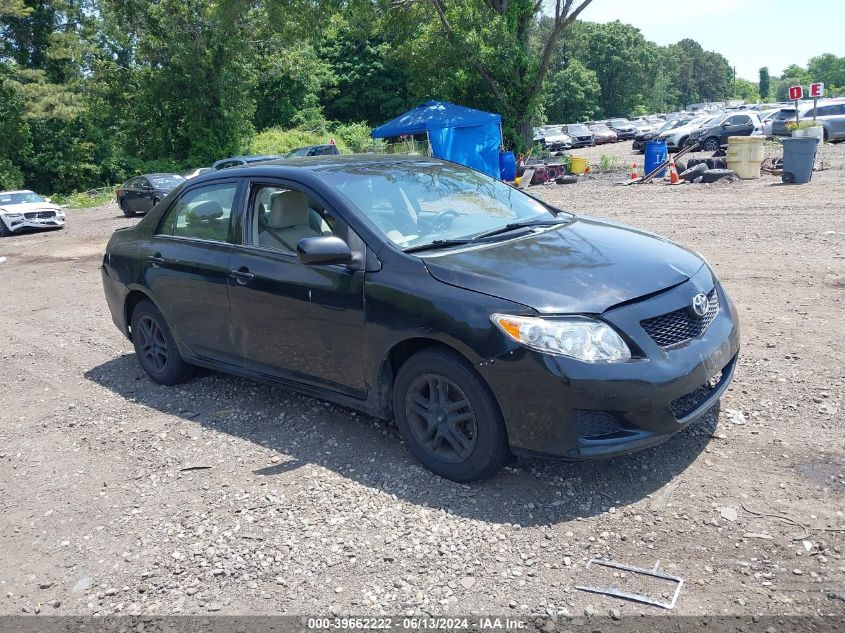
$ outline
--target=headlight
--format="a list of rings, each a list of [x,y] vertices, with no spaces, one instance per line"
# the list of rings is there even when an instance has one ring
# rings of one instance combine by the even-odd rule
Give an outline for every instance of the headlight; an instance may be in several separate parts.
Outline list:
[[[557,319],[493,314],[490,318],[493,323],[511,339],[528,348],[553,355],[565,356],[587,362],[622,362],[631,359],[631,351],[622,338],[608,325],[602,322],[584,317],[570,317]]]
[[[9,220],[22,220],[24,216],[20,213],[7,213],[6,215],[5,213],[5,218]]]

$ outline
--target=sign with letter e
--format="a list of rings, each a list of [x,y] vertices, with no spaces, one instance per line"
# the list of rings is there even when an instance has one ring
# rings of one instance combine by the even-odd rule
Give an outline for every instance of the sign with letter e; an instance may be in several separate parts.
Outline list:
[[[812,98],[819,98],[823,96],[824,90],[824,83],[820,82],[816,82],[809,85],[809,96]]]

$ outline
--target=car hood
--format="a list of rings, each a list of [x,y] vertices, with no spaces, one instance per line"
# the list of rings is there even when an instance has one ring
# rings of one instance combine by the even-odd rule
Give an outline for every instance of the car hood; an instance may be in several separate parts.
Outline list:
[[[694,275],[705,264],[698,255],[657,236],[632,228],[580,216],[567,225],[502,242],[451,252],[433,252],[422,257],[433,278],[448,284],[519,303],[545,314],[581,313],[598,314],[615,305],[678,285]]]
[[[22,213],[34,211],[52,210],[57,211],[62,208],[53,203],[41,202],[39,203],[30,203],[4,204],[0,205],[0,212],[12,214]]]

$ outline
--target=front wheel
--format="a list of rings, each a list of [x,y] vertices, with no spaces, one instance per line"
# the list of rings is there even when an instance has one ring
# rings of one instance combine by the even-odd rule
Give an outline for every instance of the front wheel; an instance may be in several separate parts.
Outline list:
[[[11,230],[7,227],[4,220],[0,218],[0,237],[6,237],[11,235],[12,234]]]
[[[445,478],[460,482],[468,482],[485,478],[500,470],[510,455],[505,427],[501,412],[489,388],[471,366],[462,358],[448,350],[432,349],[419,352],[406,361],[399,370],[394,387],[394,409],[398,426],[410,450],[428,469]]]
[[[142,367],[151,379],[161,384],[171,385],[184,381],[193,374],[193,368],[182,359],[170,330],[163,316],[151,301],[145,300],[136,305],[131,318],[131,334],[137,357]]]

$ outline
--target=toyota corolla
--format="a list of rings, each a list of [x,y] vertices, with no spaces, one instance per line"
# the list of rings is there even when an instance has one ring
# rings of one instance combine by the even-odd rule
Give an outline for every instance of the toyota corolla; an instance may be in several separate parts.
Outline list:
[[[115,325],[133,341],[138,360],[151,379],[166,385],[184,381],[197,365],[278,385],[385,418],[395,418],[410,451],[430,470],[453,480],[470,481],[496,473],[512,453],[575,460],[604,458],[656,445],[691,424],[715,405],[732,378],[740,345],[736,309],[702,256],[647,232],[562,211],[474,170],[436,159],[384,156],[339,156],[292,159],[200,175],[177,188],[134,227],[118,230],[108,244],[101,271],[105,292]]]

